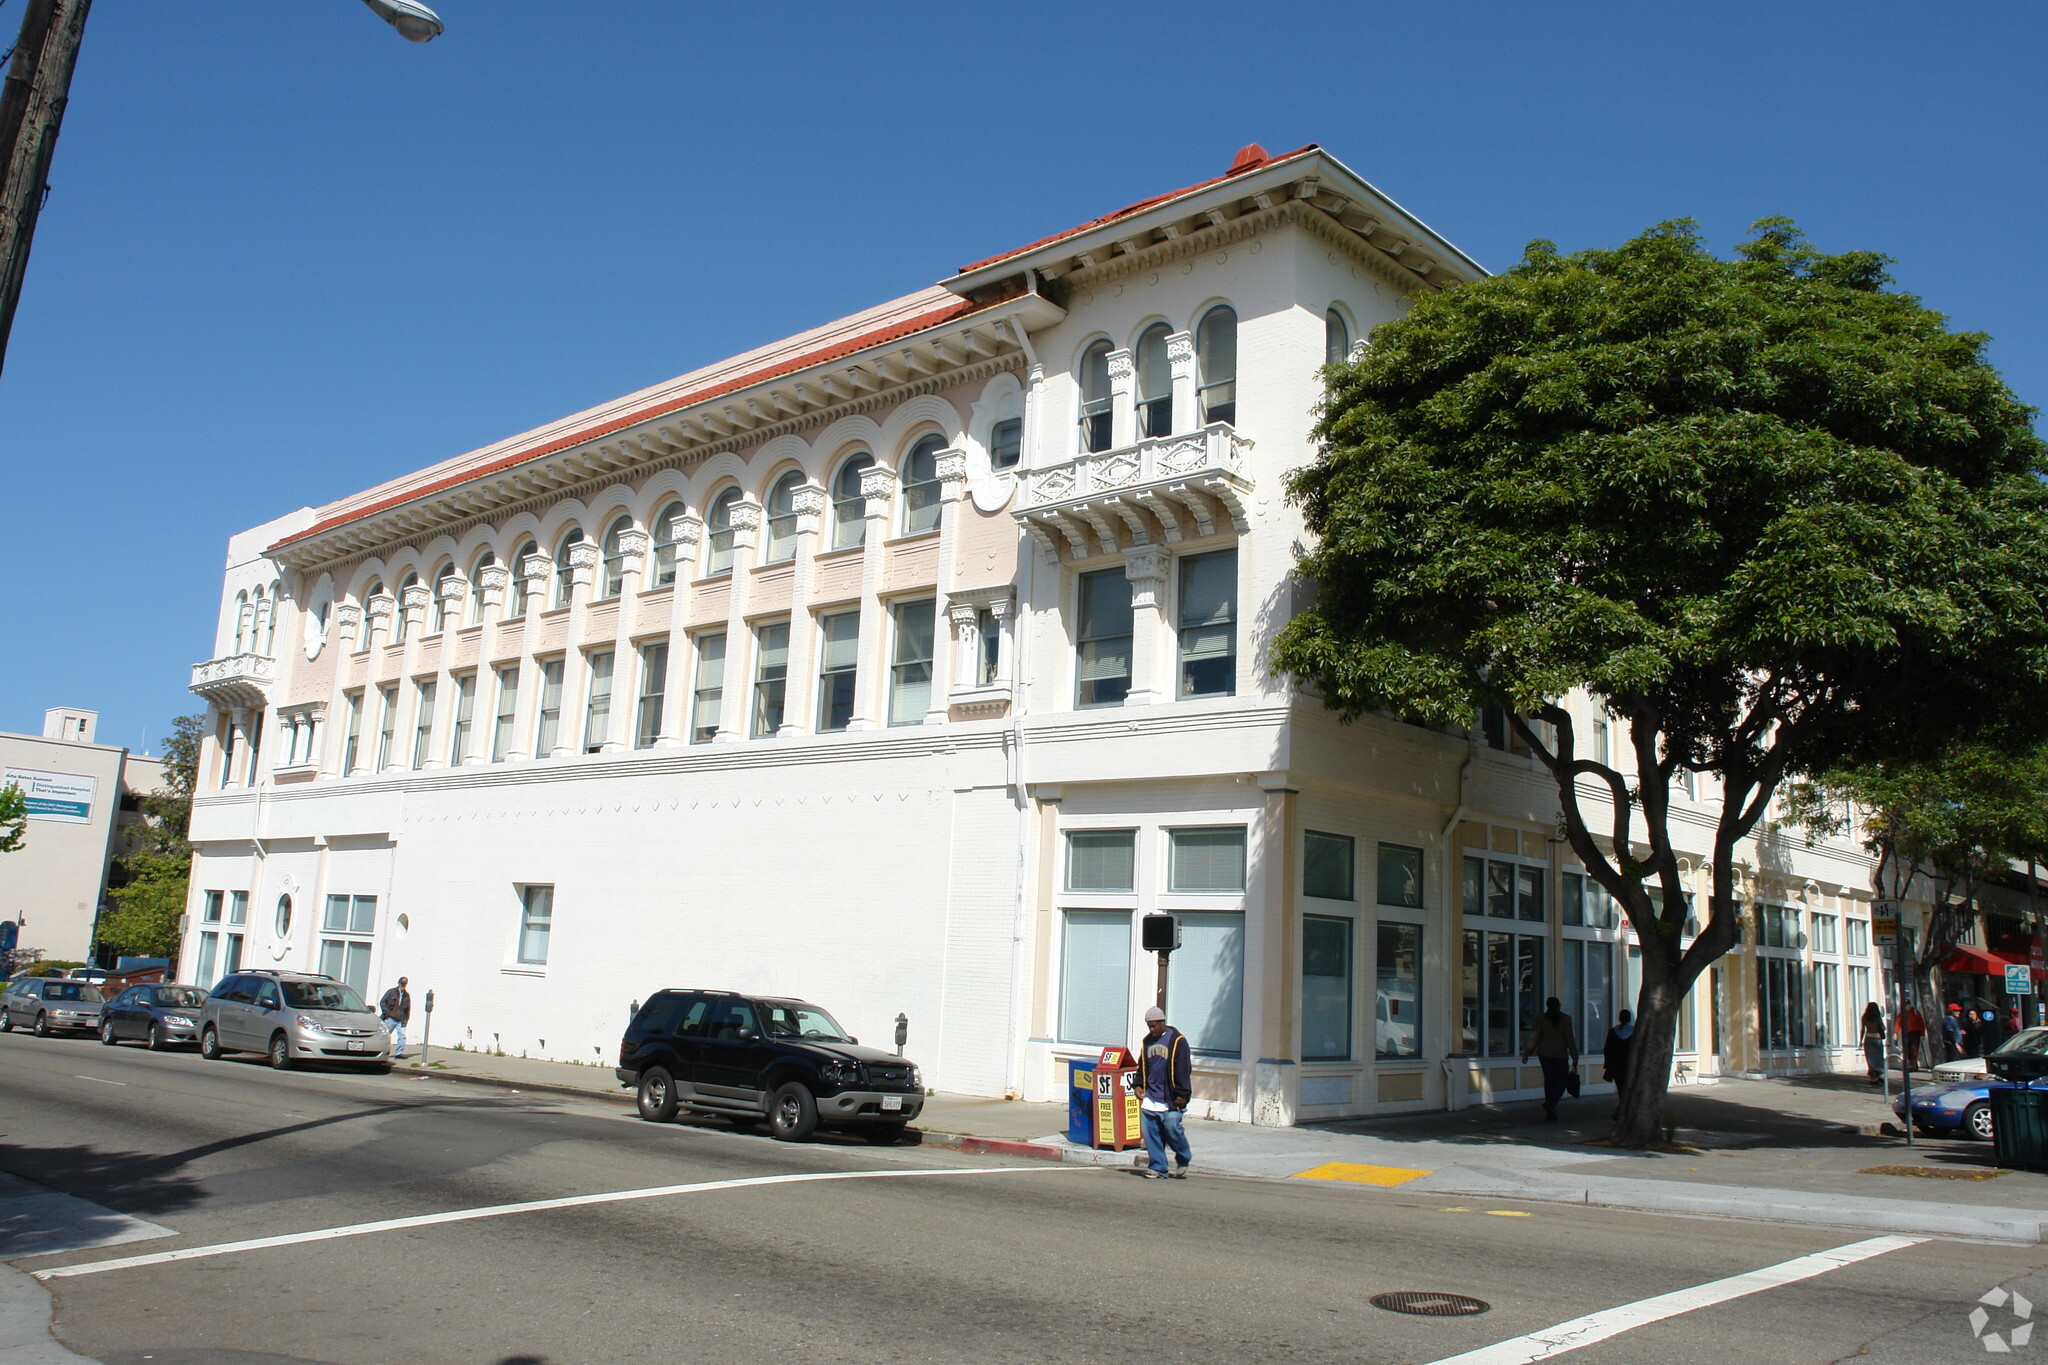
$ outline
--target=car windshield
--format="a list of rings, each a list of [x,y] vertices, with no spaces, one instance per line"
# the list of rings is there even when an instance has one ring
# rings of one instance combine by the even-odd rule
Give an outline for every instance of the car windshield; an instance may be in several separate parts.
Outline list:
[[[761,1009],[769,1036],[779,1038],[801,1038],[813,1041],[846,1043],[853,1041],[829,1014],[813,1006],[790,1003],[761,1002]]]
[[[196,988],[187,986],[171,986],[156,989],[156,1002],[161,1005],[188,1008],[196,1008],[203,1005],[206,994]]]
[[[104,1003],[104,997],[96,987],[85,983],[69,981],[55,981],[45,986],[44,997],[47,1001],[75,1001],[83,1003]]]
[[[352,988],[344,984],[334,982],[286,981],[281,983],[287,1003],[291,1008],[360,1013],[369,1013],[368,1007]]]
[[[2040,1054],[2048,1051],[2048,1029],[2029,1029],[2018,1034],[1994,1050],[1994,1055],[2017,1054]]]

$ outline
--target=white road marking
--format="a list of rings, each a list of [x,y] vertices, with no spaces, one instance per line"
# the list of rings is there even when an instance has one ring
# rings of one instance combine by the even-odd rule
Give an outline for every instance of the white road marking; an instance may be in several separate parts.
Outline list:
[[[74,1078],[104,1084],[126,1087],[128,1083],[87,1076],[75,1073]]]
[[[1536,1332],[1430,1363],[1434,1365],[1533,1365],[1650,1323],[1809,1278],[1930,1239],[1919,1237],[1884,1236],[1844,1245],[1738,1275],[1590,1314]]]
[[[473,1208],[384,1220],[87,1263],[34,1272],[34,1278],[42,1281],[338,1238],[525,1213],[759,1186],[832,1180],[933,1177],[1093,1171],[1101,1167],[1050,1165],[1044,1166],[826,1172],[745,1178],[654,1187]]]

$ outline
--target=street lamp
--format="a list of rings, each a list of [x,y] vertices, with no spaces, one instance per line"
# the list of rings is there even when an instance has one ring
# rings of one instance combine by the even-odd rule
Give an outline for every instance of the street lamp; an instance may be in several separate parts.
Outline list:
[[[443,22],[429,7],[414,0],[364,0],[365,4],[409,41],[423,44],[441,35],[444,30]]]

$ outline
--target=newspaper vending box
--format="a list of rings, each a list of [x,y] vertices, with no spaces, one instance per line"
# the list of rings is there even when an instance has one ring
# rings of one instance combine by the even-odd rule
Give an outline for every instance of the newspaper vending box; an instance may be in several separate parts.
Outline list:
[[[1142,1145],[1140,1098],[1143,1088],[1137,1061],[1127,1049],[1113,1046],[1103,1049],[1094,1071],[1095,1117],[1093,1146],[1098,1149],[1119,1151]]]

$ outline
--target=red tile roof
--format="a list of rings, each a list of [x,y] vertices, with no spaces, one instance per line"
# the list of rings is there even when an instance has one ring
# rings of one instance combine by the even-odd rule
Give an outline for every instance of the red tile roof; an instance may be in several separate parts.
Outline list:
[[[1311,143],[1278,156],[1268,156],[1255,143],[1241,150],[1225,174],[1196,184],[1140,201],[1075,227],[1009,251],[960,267],[958,273],[965,274],[1116,221],[1177,198],[1197,192],[1276,163],[1319,149],[1318,144]]]

